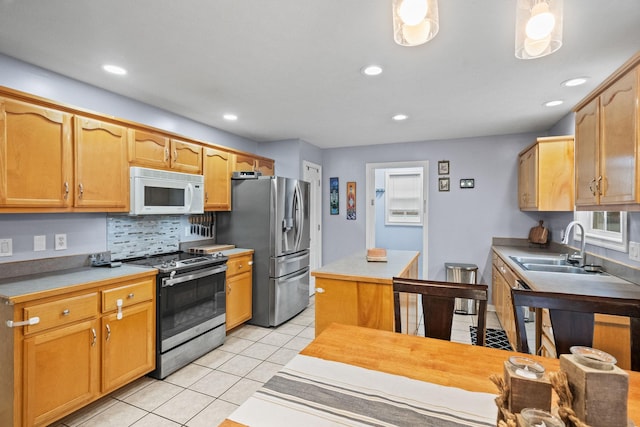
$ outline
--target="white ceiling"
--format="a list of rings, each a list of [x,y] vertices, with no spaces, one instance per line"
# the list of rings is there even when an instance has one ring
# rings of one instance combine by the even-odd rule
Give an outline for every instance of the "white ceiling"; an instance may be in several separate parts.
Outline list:
[[[417,47],[400,47],[393,42],[390,0],[0,0],[0,52],[30,63],[260,142],[298,138],[322,148],[545,131],[570,111],[574,105],[640,48],[640,0],[564,0],[564,44],[558,52],[543,58],[525,61],[514,58],[515,0],[440,0],[440,32],[431,42]],[[130,71],[124,78],[105,74],[100,67],[105,63],[117,63]],[[591,77],[586,86],[565,89],[559,83],[576,76]],[[370,62],[383,66],[384,74],[365,78],[359,70]],[[542,107],[543,102],[560,98],[566,103],[556,108]],[[240,117],[237,122],[225,122],[221,115],[232,111]],[[410,116],[405,122],[393,122],[390,117],[401,112]]]

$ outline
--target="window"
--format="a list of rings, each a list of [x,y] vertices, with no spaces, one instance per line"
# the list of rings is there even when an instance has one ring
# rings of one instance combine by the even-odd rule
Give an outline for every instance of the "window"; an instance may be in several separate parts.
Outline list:
[[[627,252],[628,248],[627,225],[627,212],[608,212],[604,211],[584,212],[581,211],[574,214],[574,218],[579,221],[585,227],[586,243],[622,252]],[[581,239],[579,227],[575,227],[574,238]]]
[[[385,173],[385,204],[386,208],[385,219],[385,225],[422,225],[423,221],[422,208],[423,179],[422,170],[410,170],[404,169],[401,171],[387,170]]]

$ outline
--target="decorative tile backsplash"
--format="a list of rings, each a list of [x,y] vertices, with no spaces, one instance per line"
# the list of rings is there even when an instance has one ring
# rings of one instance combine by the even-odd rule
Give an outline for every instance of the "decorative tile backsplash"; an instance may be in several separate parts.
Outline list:
[[[161,253],[174,252],[179,250],[181,215],[157,215],[141,216],[113,215],[109,214],[107,218],[107,247],[111,254],[112,261]]]

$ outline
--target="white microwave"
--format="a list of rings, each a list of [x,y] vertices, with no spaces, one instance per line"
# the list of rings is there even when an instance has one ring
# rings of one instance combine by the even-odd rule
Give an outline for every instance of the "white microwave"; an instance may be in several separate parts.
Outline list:
[[[196,214],[204,212],[204,177],[200,175],[166,171],[137,167],[130,167],[130,215],[169,214]]]

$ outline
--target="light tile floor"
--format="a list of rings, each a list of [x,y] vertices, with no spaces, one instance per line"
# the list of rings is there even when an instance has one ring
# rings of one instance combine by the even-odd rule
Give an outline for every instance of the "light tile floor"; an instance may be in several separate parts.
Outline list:
[[[144,427],[215,427],[226,418],[253,393],[267,381],[314,338],[315,303],[312,296],[309,306],[301,313],[286,323],[276,328],[264,328],[246,324],[230,332],[224,344],[161,381],[146,376],[122,388],[53,424],[56,427],[123,427],[127,426]],[[470,344],[469,327],[477,322],[477,316],[455,315],[451,340]],[[487,312],[487,328],[502,328],[494,312]]]

